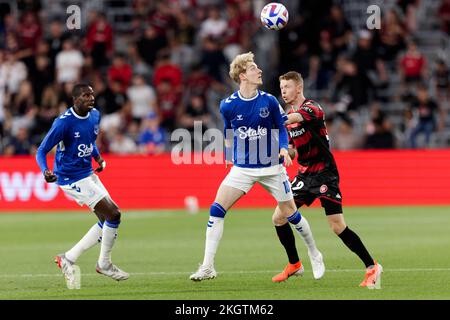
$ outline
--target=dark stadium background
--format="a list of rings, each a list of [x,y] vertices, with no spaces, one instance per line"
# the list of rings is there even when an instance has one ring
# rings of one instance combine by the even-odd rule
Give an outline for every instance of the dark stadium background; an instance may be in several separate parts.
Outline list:
[[[273,31],[263,28],[259,20],[259,11],[269,1],[231,0],[226,1],[204,0],[167,1],[145,0],[108,0],[86,1],[27,0],[16,1],[0,0],[0,152],[1,172],[0,209],[42,209],[39,193],[48,201],[59,199],[55,208],[70,207],[79,208],[60,194],[56,196],[43,181],[33,159],[37,148],[57,115],[71,106],[70,92],[75,82],[90,83],[96,92],[96,105],[102,113],[101,131],[97,143],[103,155],[120,155],[120,160],[113,160],[103,174],[112,194],[128,199],[127,204],[142,196],[127,192],[142,170],[147,178],[138,182],[150,190],[164,187],[170,199],[144,202],[141,208],[182,207],[187,197],[199,198],[200,206],[207,206],[226,171],[219,165],[214,165],[214,173],[202,177],[195,183],[185,174],[191,170],[185,166],[177,171],[164,164],[175,142],[171,141],[171,133],[180,127],[193,132],[195,121],[202,121],[203,132],[210,128],[222,129],[218,103],[235,89],[227,74],[229,62],[238,53],[252,51],[264,73],[263,89],[279,97],[278,75],[294,69],[304,76],[306,97],[318,100],[325,109],[332,148],[340,160],[340,151],[346,159],[344,175],[344,194],[349,205],[355,204],[353,189],[375,195],[378,184],[369,178],[353,173],[351,169],[367,168],[382,181],[396,181],[397,187],[417,203],[436,204],[448,203],[444,194],[439,201],[418,197],[416,179],[423,184],[434,184],[436,189],[449,191],[446,180],[431,178],[449,171],[445,165],[433,166],[430,157],[441,163],[450,163],[447,149],[450,141],[450,110],[449,33],[450,0],[411,1],[403,0],[393,1],[283,1],[290,14],[290,21],[282,31]],[[376,4],[381,10],[380,29],[368,30],[366,22],[370,16],[367,7]],[[79,5],[81,29],[69,30],[66,24],[72,12],[65,11],[71,5]],[[391,170],[378,170],[370,152],[383,149]],[[246,206],[270,205],[259,188],[256,195]],[[178,193],[170,192],[172,182],[165,182],[167,177],[191,188],[179,188]],[[186,146],[201,148],[209,143],[193,138]],[[408,197],[400,194],[397,203],[409,203]],[[133,157],[145,157],[144,165],[133,162]],[[397,168],[408,171],[396,176],[391,174]],[[365,150],[362,157],[352,153],[353,150]],[[374,201],[361,201],[358,193],[356,203],[370,204]],[[401,153],[407,149],[419,149],[418,153]],[[379,203],[393,203],[388,199],[380,198]],[[364,179],[364,189],[358,185]],[[426,152],[436,148],[432,155]]]

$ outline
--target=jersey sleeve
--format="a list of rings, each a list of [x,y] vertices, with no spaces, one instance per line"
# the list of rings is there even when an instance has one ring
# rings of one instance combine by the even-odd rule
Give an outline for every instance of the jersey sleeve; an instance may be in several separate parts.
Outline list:
[[[96,144],[96,141],[94,141],[93,146],[93,150],[92,155],[94,159],[98,158],[100,155],[100,153]],[[99,129],[100,127],[101,116],[100,111],[99,113],[97,109],[98,117],[97,125]]]
[[[64,123],[57,118],[53,123],[51,128],[45,137],[38,149],[36,155],[36,160],[42,172],[48,169],[46,158],[47,153],[56,145],[63,140],[64,132]]]
[[[232,129],[231,122],[228,116],[226,111],[227,111],[224,104],[224,102],[222,99],[220,106],[220,112],[222,116],[222,118],[224,122],[224,136],[227,137],[226,130],[228,129]]]
[[[93,146],[93,150],[92,155],[94,159],[97,159],[100,155],[100,153],[97,146],[95,142],[94,142]]]
[[[303,121],[307,122],[310,121],[314,121],[319,119],[320,107],[316,105],[311,102],[306,102],[308,103],[303,104],[296,112],[300,114],[303,118]]]
[[[286,114],[276,98],[272,96],[270,105],[272,106],[272,111],[275,124],[275,129],[276,127],[279,131],[279,143],[280,149],[283,148],[288,149],[288,134],[284,123],[288,120],[288,118]]]
[[[222,118],[224,122],[224,127],[225,147],[225,159],[229,161],[232,161],[233,155],[232,148],[229,144],[227,147],[226,141],[232,139],[232,134],[230,137],[230,130],[232,129],[231,122],[227,114],[226,109],[224,102],[224,100],[222,100],[220,104],[220,112],[222,116]]]

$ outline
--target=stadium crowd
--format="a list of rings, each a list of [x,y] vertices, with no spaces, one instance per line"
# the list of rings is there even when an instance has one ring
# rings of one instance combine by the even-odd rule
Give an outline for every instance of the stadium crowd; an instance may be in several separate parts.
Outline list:
[[[222,123],[218,109],[218,101],[235,90],[227,75],[228,64],[236,54],[252,50],[264,74],[264,90],[279,96],[278,75],[291,70],[299,71],[305,78],[305,96],[318,100],[325,108],[332,147],[339,150],[431,147],[431,137],[448,129],[446,114],[450,108],[450,76],[448,56],[429,58],[423,53],[415,36],[421,29],[419,14],[425,5],[425,0],[397,0],[382,9],[381,29],[368,30],[365,25],[355,26],[344,14],[345,1],[284,1],[290,12],[290,20],[286,28],[278,32],[263,29],[259,21],[259,13],[265,1],[238,0],[168,1],[152,0],[106,1],[101,10],[85,10],[87,21],[81,30],[68,30],[66,26],[66,10],[47,10],[52,0],[18,0],[16,8],[6,1],[0,1],[0,153],[4,156],[34,154],[56,116],[72,105],[71,90],[76,82],[90,83],[96,94],[96,104],[102,113],[101,129],[97,144],[101,152],[120,154],[156,154],[170,150],[170,135],[177,127],[194,131],[194,121],[202,121],[204,133],[207,128],[221,128]],[[450,38],[450,0],[440,0],[433,19],[437,22],[433,29]],[[106,3],[131,7],[132,13],[127,19],[129,30],[119,30],[107,13]],[[392,122],[389,107],[392,103],[400,105],[401,121]]]

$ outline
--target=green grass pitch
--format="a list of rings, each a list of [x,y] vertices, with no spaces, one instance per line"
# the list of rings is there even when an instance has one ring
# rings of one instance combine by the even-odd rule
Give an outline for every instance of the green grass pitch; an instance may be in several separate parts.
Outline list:
[[[112,259],[118,266],[131,273],[130,280],[117,282],[95,273],[95,264],[99,250],[98,246],[85,253],[77,262],[82,272],[82,285],[80,290],[67,290],[62,275],[53,262],[53,256],[69,249],[90,227],[96,220],[88,210],[78,212],[38,214],[0,214],[0,299],[221,299],[271,299],[302,300],[321,299],[450,299],[450,207],[356,207],[345,209],[346,222],[362,239],[372,254],[384,267],[381,290],[368,290],[357,286],[364,276],[364,266],[329,229],[325,216],[320,208],[305,208],[301,211],[309,220],[318,246],[324,256],[327,272],[322,280],[313,279],[305,247],[301,239],[296,235],[297,247],[306,267],[304,277],[292,278],[281,284],[273,284],[270,279],[276,272],[281,271],[287,261],[284,250],[279,242],[271,222],[272,210],[231,210],[227,215],[223,237],[216,258],[217,279],[195,283],[188,279],[190,273],[196,270],[203,257],[207,211],[192,215],[182,211],[125,211]]]

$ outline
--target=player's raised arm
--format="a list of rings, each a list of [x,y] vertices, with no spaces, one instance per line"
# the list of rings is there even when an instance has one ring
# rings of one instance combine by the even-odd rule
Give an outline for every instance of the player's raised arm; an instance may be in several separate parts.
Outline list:
[[[47,160],[46,157],[48,152],[53,149],[53,147],[63,140],[63,131],[64,129],[62,123],[56,119],[53,124],[50,130],[45,137],[38,149],[36,155],[36,160],[43,174],[45,179],[48,183],[55,182],[57,179],[56,175],[48,168]]]

